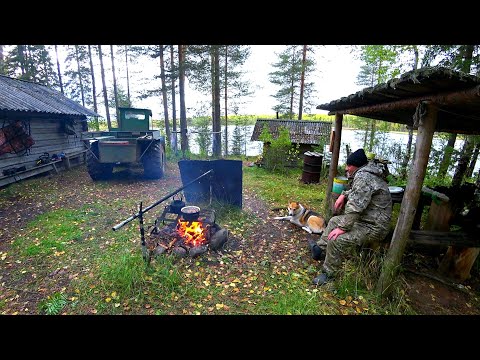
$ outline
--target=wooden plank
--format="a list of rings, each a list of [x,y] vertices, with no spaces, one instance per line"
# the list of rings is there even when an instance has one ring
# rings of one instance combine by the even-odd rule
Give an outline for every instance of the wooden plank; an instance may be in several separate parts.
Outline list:
[[[436,231],[415,230],[411,230],[409,237],[409,244],[417,244],[437,246],[447,246],[454,245],[457,247],[462,247],[473,248],[480,247],[480,237],[470,234],[462,232]]]

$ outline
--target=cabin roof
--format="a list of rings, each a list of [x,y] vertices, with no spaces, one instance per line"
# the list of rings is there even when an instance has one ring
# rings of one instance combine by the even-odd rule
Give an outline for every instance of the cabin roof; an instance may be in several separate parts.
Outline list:
[[[279,131],[283,126],[289,130],[291,143],[315,145],[321,145],[321,138],[328,139],[330,135],[332,125],[331,122],[317,121],[293,120],[267,119],[257,119],[251,138],[251,141],[260,141],[260,137],[263,127],[267,126],[271,135],[274,139],[278,138]]]
[[[79,116],[83,118],[87,116],[102,116],[65,97],[62,93],[43,85],[28,81],[11,78],[6,76],[0,75],[0,111],[31,112],[51,114]]]

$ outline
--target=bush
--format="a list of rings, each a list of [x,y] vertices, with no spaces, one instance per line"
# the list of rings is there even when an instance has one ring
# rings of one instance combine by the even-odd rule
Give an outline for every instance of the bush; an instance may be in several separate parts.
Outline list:
[[[289,132],[284,126],[279,129],[279,135],[277,139],[274,140],[267,127],[264,126],[261,134],[259,138],[265,144],[262,155],[262,163],[264,168],[270,171],[275,172],[285,173],[289,172],[289,168],[296,168],[299,163],[299,144],[293,145],[291,142]]]

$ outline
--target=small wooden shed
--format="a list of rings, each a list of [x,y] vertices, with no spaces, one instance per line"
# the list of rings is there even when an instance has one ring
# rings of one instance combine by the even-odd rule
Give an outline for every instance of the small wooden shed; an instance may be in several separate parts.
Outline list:
[[[87,116],[101,116],[77,103],[59,92],[45,86],[31,82],[0,75],[0,187],[46,172],[57,172],[85,162],[85,148],[81,138],[81,133],[88,130],[87,122]]]
[[[383,84],[368,88],[346,97],[317,106],[317,109],[328,110],[330,115],[335,115],[335,134],[326,198],[326,211],[329,212],[332,185],[338,163],[342,131],[343,114],[349,114],[386,121],[405,124],[417,129],[416,150],[412,167],[409,172],[407,183],[400,209],[400,213],[376,289],[379,295],[388,295],[392,288],[392,284],[397,273],[407,243],[409,239],[422,188],[434,133],[439,132],[446,132],[468,134],[480,134],[480,78],[441,67],[427,67],[406,73]],[[461,264],[468,273],[480,250],[479,234],[469,234],[470,244],[477,244],[473,247],[457,247],[454,242],[447,253],[453,269]],[[439,238],[443,236],[443,232],[437,232]]]
[[[314,150],[314,146],[321,146],[321,150],[323,151],[323,145],[328,144],[330,136],[332,124],[331,122],[316,121],[294,120],[266,119],[257,119],[251,138],[251,141],[261,141],[260,136],[264,127],[268,129],[274,140],[277,139],[279,134],[279,130],[283,127],[289,131],[290,137],[292,144],[299,144],[299,150],[301,155],[305,152]]]

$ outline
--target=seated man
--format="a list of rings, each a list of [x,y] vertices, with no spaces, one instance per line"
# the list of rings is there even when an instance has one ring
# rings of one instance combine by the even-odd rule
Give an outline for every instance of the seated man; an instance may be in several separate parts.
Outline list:
[[[350,190],[344,190],[335,203],[334,207],[336,212],[345,205],[345,210],[343,214],[332,217],[318,242],[318,246],[325,252],[325,259],[323,265],[323,271],[312,281],[316,285],[322,285],[330,280],[340,269],[344,260],[362,247],[383,240],[389,231],[392,212],[392,199],[386,182],[382,177],[382,170],[372,162],[368,162],[364,149],[359,149],[348,156],[346,163],[347,176],[353,180]],[[311,253],[318,252],[318,248],[314,244]]]

